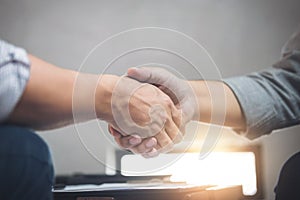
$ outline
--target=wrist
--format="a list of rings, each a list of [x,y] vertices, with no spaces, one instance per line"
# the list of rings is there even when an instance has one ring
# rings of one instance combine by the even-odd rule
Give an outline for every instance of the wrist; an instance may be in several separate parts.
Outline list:
[[[202,87],[199,83],[199,81],[187,81],[188,84],[191,89],[191,94],[189,96],[189,100],[191,108],[190,112],[189,110],[191,120],[194,121],[199,121],[200,119],[200,103],[199,99],[200,95],[202,92]]]
[[[104,120],[108,122],[112,122],[113,120],[111,105],[112,96],[114,88],[117,83],[119,79],[119,77],[114,75],[101,75],[99,77],[96,89],[95,100],[95,108],[97,116],[99,119]]]
[[[211,115],[211,108],[212,104],[211,99],[211,94],[208,86],[208,82],[204,80],[200,80],[202,81],[189,81],[190,86],[191,85],[193,92],[193,94],[191,102],[193,102],[193,107],[194,107],[193,111],[193,115],[192,120],[205,122],[209,122]]]

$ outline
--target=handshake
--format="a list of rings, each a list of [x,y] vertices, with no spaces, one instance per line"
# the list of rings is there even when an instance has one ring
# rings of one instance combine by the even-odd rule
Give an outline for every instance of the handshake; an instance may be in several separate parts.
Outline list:
[[[161,68],[143,67],[145,68],[132,68],[128,69],[127,76],[119,77],[111,76],[109,80],[114,80],[111,85],[107,96],[111,99],[111,105],[107,107],[106,114],[100,113],[99,116],[109,123],[108,130],[114,138],[118,145],[122,148],[130,150],[134,153],[139,154],[147,158],[156,156],[160,153],[164,153],[170,151],[174,145],[182,140],[185,130],[185,125],[190,121],[199,119],[199,110],[196,95],[192,86],[189,82],[181,79]],[[98,105],[103,108],[104,105]]]
[[[52,129],[97,118],[106,121],[109,125],[109,131],[121,148],[130,150],[145,157],[152,157],[171,150],[174,145],[183,139],[186,124],[193,120],[229,127],[239,130],[245,130],[246,125],[244,116],[236,96],[228,86],[221,81],[189,80],[182,80],[166,70],[159,68],[148,67],[128,69],[127,76],[119,76],[104,74],[100,75],[81,73],[56,67],[33,56],[29,55],[31,63],[30,79],[20,100],[5,122],[11,124],[19,125],[41,130]]]

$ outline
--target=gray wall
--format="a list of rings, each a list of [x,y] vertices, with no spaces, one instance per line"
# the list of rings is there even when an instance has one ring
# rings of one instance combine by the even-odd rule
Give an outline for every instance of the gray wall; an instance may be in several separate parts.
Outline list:
[[[25,48],[31,53],[57,65],[66,68],[77,70],[88,52],[98,43],[115,33],[135,27],[156,26],[169,28],[184,32],[192,37],[205,46],[216,62],[223,77],[239,75],[262,69],[269,66],[279,58],[281,47],[300,22],[300,2],[296,0],[259,0],[245,1],[237,0],[223,1],[219,0],[193,1],[102,1],[95,0],[83,1],[63,0],[59,1],[15,0],[0,0],[0,37]],[[81,144],[74,126],[41,133],[52,149],[56,172],[58,174],[69,174],[74,172],[93,173],[103,173],[106,168],[88,153]],[[273,199],[273,190],[281,166],[288,157],[300,149],[299,126],[293,128],[277,131],[271,135],[263,137],[256,141],[263,144],[263,163],[264,183],[267,199]],[[88,143],[91,151],[96,152],[96,157],[102,161],[107,162],[113,158],[113,145],[107,141],[107,131],[100,131],[96,122],[91,122],[78,126],[84,141]],[[234,144],[249,143],[243,139],[234,137],[232,133],[225,133],[223,141],[229,141]],[[89,72],[99,72],[100,63],[90,61]],[[119,74],[124,72],[125,68],[119,69],[113,67],[112,72]],[[192,78],[191,73],[187,72],[186,76]],[[101,127],[105,128],[105,124],[101,122]],[[232,137],[235,139],[225,140]]]

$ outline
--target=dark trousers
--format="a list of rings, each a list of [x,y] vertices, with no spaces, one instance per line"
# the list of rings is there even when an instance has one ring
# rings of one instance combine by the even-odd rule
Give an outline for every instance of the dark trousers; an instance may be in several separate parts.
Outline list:
[[[13,126],[0,126],[0,195],[0,199],[11,200],[52,200],[52,191],[51,191],[54,179],[54,173],[50,153],[47,144],[36,134],[26,129]]]
[[[280,173],[278,183],[275,189],[276,196],[276,200],[296,200],[300,199],[300,152],[299,152],[295,154],[290,158],[288,160],[284,165]]]

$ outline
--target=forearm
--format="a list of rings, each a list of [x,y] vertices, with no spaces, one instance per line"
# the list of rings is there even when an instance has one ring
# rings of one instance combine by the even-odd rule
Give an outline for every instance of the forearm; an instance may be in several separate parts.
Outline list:
[[[223,125],[237,129],[245,129],[245,120],[241,109],[237,99],[234,94],[228,86],[222,82],[216,81],[189,81],[189,82],[193,89],[196,96],[197,101],[199,110],[197,115],[199,119],[198,120],[202,122],[215,124],[219,125]]]
[[[73,106],[76,105],[76,111],[77,121],[85,121],[94,119],[98,116],[90,111],[95,109],[95,99],[98,94],[103,97],[96,101],[106,101],[103,94],[103,87],[97,87],[99,77],[98,75],[84,74],[69,70],[60,68],[46,62],[33,56],[29,56],[31,67],[30,78],[27,84],[24,92],[20,100],[6,122],[29,127],[36,129],[49,129],[61,127],[70,124],[74,122],[73,113]],[[102,107],[96,110],[101,115],[105,112],[109,112]],[[73,92],[77,89],[76,97]]]

